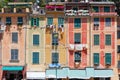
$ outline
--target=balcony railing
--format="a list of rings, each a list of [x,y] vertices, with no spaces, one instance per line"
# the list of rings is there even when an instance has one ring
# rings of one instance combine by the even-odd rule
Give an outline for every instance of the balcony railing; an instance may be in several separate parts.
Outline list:
[[[46,5],[46,10],[49,11],[64,11],[64,5]]]
[[[89,11],[87,10],[77,10],[79,11],[73,10],[66,10],[65,13],[66,16],[77,16],[75,15],[82,16],[88,16],[89,15]]]
[[[91,16],[100,16],[98,15],[105,16],[114,16],[118,14],[115,12],[93,12],[92,11]]]
[[[14,11],[14,9],[12,8],[4,8],[4,13],[13,13]]]

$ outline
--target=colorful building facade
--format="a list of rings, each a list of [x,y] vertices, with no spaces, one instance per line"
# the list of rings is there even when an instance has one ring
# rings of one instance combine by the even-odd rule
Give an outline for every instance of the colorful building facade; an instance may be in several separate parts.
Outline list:
[[[29,80],[38,79],[45,79],[45,9],[43,8],[37,8],[35,4],[32,7],[32,13],[30,15],[28,21],[29,19],[29,26],[27,26],[26,32],[27,30],[26,37],[26,43],[27,43],[26,47],[26,51],[27,55],[26,56],[27,64],[26,79],[31,79]]]
[[[12,6],[24,4],[24,6],[28,5],[32,5],[29,3],[19,3],[13,4],[15,3],[10,3],[8,4],[9,8],[2,8],[2,12],[0,13],[1,21],[1,27],[4,28],[4,32],[2,40],[2,73],[1,80],[4,79],[8,79],[6,80],[11,79],[9,80],[17,79],[21,79],[25,78],[25,71],[26,73],[25,68],[26,68],[25,61],[25,32],[24,27],[26,26],[27,20],[26,21],[27,17],[27,16],[30,11],[28,7],[24,8],[24,7],[19,8],[17,7],[12,7]]]

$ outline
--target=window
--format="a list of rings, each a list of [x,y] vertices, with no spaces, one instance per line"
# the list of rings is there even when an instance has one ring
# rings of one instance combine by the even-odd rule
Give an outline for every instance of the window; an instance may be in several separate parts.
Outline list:
[[[81,53],[79,52],[75,52],[74,57],[74,62],[81,62]]]
[[[11,49],[11,60],[18,60],[18,49]]]
[[[47,19],[47,23],[48,25],[52,25],[53,23],[53,18],[52,17],[48,17]]]
[[[73,10],[78,11],[77,5],[76,7],[73,7]]]
[[[58,45],[58,33],[53,33],[52,36],[52,45]]]
[[[105,64],[111,64],[111,53],[106,53],[105,56]]]
[[[13,32],[12,35],[12,43],[18,43],[18,33],[17,32]]]
[[[74,33],[74,43],[76,44],[80,44],[81,40],[81,34],[79,33]]]
[[[107,45],[111,45],[111,35],[105,35],[105,41],[106,39],[105,44]]]
[[[93,6],[93,11],[95,12],[99,12],[99,7],[95,6]]]
[[[80,18],[75,18],[74,21],[74,28],[80,28],[81,26],[81,22]]]
[[[74,0],[74,2],[79,2],[79,0]]]
[[[110,7],[109,6],[105,6],[104,8],[104,12],[110,12]]]
[[[120,61],[118,61],[118,67],[120,70]]]
[[[39,45],[39,35],[35,34],[37,35],[33,35],[33,45]]]
[[[57,53],[52,53],[52,63],[54,64],[55,63],[59,63],[59,54]]]
[[[120,31],[117,31],[117,38],[120,39]]]
[[[6,17],[6,24],[9,25],[11,24],[11,17]]]
[[[33,64],[39,64],[39,52],[33,52],[32,61]]]
[[[117,48],[117,53],[120,53],[120,45],[118,45]]]
[[[18,17],[17,19],[17,23],[21,25],[23,24],[23,17]]]
[[[38,28],[39,24],[39,18],[31,18],[31,26],[37,26]]]
[[[111,18],[105,18],[105,26],[110,27],[111,25]]]
[[[58,26],[64,25],[64,18],[59,17],[58,20]]]
[[[99,36],[100,35],[96,34],[94,36],[94,45],[99,45]]]
[[[99,62],[99,53],[94,53],[94,64],[96,65],[97,64],[98,66]]]
[[[99,18],[94,18],[94,26],[99,26]]]

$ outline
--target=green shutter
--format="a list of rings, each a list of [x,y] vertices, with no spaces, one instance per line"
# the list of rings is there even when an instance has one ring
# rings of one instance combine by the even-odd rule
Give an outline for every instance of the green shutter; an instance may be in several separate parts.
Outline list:
[[[94,35],[94,45],[99,45],[99,35]]]
[[[52,25],[53,23],[53,18],[52,17],[48,17],[47,19],[47,23],[48,25]]]
[[[111,45],[111,35],[106,35],[106,39],[105,44],[107,45]]]
[[[107,64],[111,64],[111,53],[106,53],[105,56],[105,63]]]
[[[94,64],[99,64],[99,53],[94,53]]]
[[[39,27],[39,19],[38,17],[36,21],[37,23],[37,27]]]
[[[31,18],[31,26],[34,26],[34,20],[35,19]]]
[[[31,57],[33,57],[32,62],[34,64],[39,64],[39,52],[33,52],[33,56]]]
[[[64,24],[64,18],[60,18],[59,16],[58,20],[58,24],[59,26]]]
[[[80,18],[75,18],[74,21],[74,28],[80,28],[81,26],[81,22]]]
[[[58,63],[58,62],[59,58],[58,60],[59,56],[58,53],[52,53],[52,63]]]
[[[80,43],[81,41],[81,34],[79,33],[74,33],[74,43]]]
[[[39,35],[33,35],[33,45],[39,45]]]

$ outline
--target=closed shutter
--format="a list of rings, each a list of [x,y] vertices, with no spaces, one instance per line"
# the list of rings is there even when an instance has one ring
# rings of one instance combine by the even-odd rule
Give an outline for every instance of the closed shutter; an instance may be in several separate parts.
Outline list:
[[[99,35],[95,34],[97,35],[94,35],[94,45],[99,45]]]
[[[39,52],[33,52],[33,62],[31,63],[35,64],[39,64]]]
[[[52,17],[48,17],[47,19],[47,23],[48,25],[52,25],[53,23],[53,18]]]
[[[31,26],[34,26],[34,20],[35,19],[31,18]]]
[[[64,18],[60,18],[59,16],[58,21],[58,26],[65,24],[64,23]]]
[[[74,33],[74,43],[79,44],[81,41],[81,34],[79,33]]]
[[[105,63],[107,64],[111,64],[111,53],[106,53],[105,56]]]
[[[17,32],[13,32],[12,35],[12,43],[18,43],[18,33]]]
[[[111,35],[106,35],[105,34],[106,38],[105,44],[107,45],[111,45]]]
[[[58,53],[52,53],[52,63],[58,63],[59,57]]]
[[[39,35],[33,35],[33,45],[39,45]]]
[[[94,64],[99,64],[99,53],[94,53]]]
[[[39,27],[39,18],[37,18],[37,27]]]

